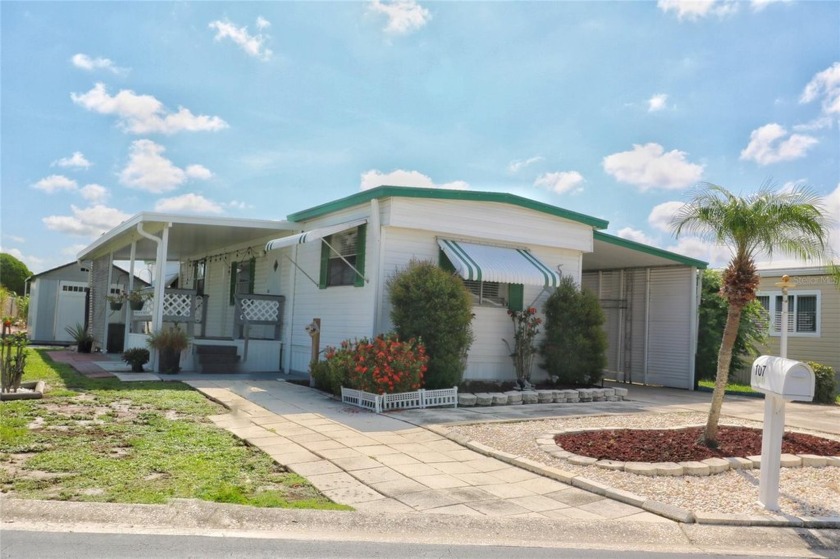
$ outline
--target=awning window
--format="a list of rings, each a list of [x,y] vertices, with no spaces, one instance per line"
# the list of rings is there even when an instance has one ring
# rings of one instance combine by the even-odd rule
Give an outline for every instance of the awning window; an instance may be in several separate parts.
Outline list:
[[[266,251],[273,250],[319,240],[334,234],[357,227],[367,222],[367,219],[359,219],[351,221],[316,229],[293,235],[272,240],[267,243],[265,247]]]
[[[455,268],[456,272],[466,280],[531,285],[543,287],[558,287],[560,280],[560,274],[541,261],[527,250],[476,244],[444,239],[439,239],[438,244]]]

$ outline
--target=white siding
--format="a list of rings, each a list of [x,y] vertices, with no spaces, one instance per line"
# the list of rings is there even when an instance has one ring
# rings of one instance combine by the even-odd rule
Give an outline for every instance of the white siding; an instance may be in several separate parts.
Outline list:
[[[531,245],[570,249],[590,253],[593,249],[592,226],[512,205],[498,203],[449,200],[394,198],[390,201],[390,214],[383,225],[416,229],[434,230],[436,234],[458,238],[474,238],[511,244]]]
[[[693,301],[691,296],[694,279],[693,269],[685,267],[651,269],[649,340],[648,338],[649,355],[646,382],[650,384],[660,384],[666,386],[692,389],[691,369],[694,358],[692,337]]]

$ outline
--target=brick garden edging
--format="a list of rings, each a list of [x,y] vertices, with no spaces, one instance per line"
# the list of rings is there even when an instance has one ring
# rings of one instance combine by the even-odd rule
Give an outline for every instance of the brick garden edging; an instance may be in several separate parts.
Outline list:
[[[623,401],[629,392],[626,388],[611,388],[552,389],[544,390],[518,391],[514,390],[505,392],[485,393],[458,393],[458,405],[464,407],[481,406],[531,404],[544,403],[567,403],[607,401]]]
[[[557,458],[566,460],[572,464],[586,466],[592,465],[609,470],[616,470],[646,476],[707,476],[725,472],[729,470],[760,469],[761,456],[712,458],[700,461],[651,463],[647,462],[625,462],[610,460],[604,460],[578,455],[562,449],[554,440],[556,435],[574,433],[584,433],[588,431],[601,431],[600,427],[588,429],[570,429],[554,433],[546,433],[537,438],[536,442],[540,449]],[[808,454],[781,454],[781,466],[793,468],[807,466],[811,467],[840,466],[840,456],[820,456]],[[696,426],[689,425],[673,427],[669,429],[677,430]]]

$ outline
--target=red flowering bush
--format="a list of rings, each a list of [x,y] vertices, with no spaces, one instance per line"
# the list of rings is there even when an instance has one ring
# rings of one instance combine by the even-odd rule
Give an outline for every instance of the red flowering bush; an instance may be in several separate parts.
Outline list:
[[[424,345],[413,338],[407,341],[401,341],[393,334],[379,336],[371,340],[364,338],[353,341],[343,341],[339,348],[327,347],[325,351],[326,360],[312,365],[312,373],[317,386],[338,394],[341,386],[379,394],[403,392],[420,389],[423,384],[423,376],[427,369],[428,358]]]

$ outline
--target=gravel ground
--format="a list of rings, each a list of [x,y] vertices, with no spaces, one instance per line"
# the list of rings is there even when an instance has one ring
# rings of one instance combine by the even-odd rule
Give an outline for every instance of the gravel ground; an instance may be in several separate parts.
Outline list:
[[[670,477],[665,476],[651,477],[616,471],[610,471],[594,466],[578,466],[552,456],[540,449],[535,440],[542,435],[568,429],[601,427],[606,428],[660,428],[705,424],[707,414],[695,413],[675,413],[671,414],[646,414],[575,417],[520,422],[490,423],[457,426],[451,430],[493,448],[537,461],[638,495],[698,512],[741,514],[762,514],[767,513],[758,502],[759,470],[733,471],[705,477],[686,476]],[[780,513],[798,516],[840,516],[840,467],[805,468],[782,468],[780,476]],[[724,417],[720,424],[762,428],[760,423]],[[840,439],[824,433],[809,432],[827,438]]]

